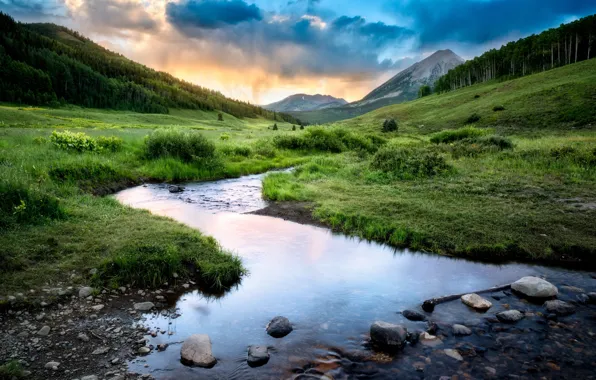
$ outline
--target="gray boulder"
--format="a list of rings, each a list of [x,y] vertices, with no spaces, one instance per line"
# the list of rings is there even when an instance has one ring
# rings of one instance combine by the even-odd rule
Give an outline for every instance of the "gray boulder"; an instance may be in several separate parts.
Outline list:
[[[477,294],[473,293],[471,294],[466,294],[461,297],[461,301],[466,305],[480,311],[484,311],[492,307],[492,303],[486,299]]]
[[[151,302],[142,302],[140,303],[135,303],[134,305],[134,309],[138,311],[148,311],[154,308],[155,305]]]
[[[454,335],[459,336],[464,336],[471,335],[472,333],[471,329],[463,325],[457,324],[456,324],[452,326],[452,331]]]
[[[172,193],[179,193],[184,191],[184,187],[183,186],[175,185],[170,185],[168,188],[169,192]]]
[[[426,320],[426,316],[421,313],[418,312],[413,310],[403,310],[402,315],[407,319],[413,321],[424,321]]]
[[[526,276],[515,282],[510,286],[513,290],[522,294],[529,297],[536,298],[548,298],[556,296],[558,294],[558,290],[556,286],[547,281],[537,277],[531,276]]]
[[[181,362],[188,365],[195,365],[200,367],[209,368],[213,367],[216,363],[216,359],[212,356],[212,350],[211,341],[208,335],[204,334],[195,334],[185,340],[181,349]]]
[[[93,288],[91,287],[83,287],[81,288],[80,289],[78,295],[81,298],[85,298],[89,296],[93,293]]]
[[[397,349],[403,348],[405,344],[407,335],[407,329],[403,326],[380,321],[375,321],[370,328],[370,335],[372,343],[377,346],[382,348]]]
[[[547,301],[544,305],[548,312],[553,313],[557,315],[563,316],[573,314],[575,311],[575,307],[570,304],[560,300],[553,300]]]
[[[49,326],[43,326],[37,333],[37,335],[43,336],[47,336],[50,333],[51,329]]]
[[[249,347],[248,352],[247,362],[250,367],[256,367],[261,366],[265,364],[269,361],[270,356],[268,352],[268,348],[265,346],[258,346],[254,345]]]
[[[524,318],[524,314],[517,310],[508,310],[496,314],[497,319],[502,322],[507,323],[514,323]]]
[[[293,331],[293,328],[290,322],[286,317],[281,316],[277,316],[271,320],[266,327],[266,332],[271,336],[276,338],[280,338],[284,337]]]

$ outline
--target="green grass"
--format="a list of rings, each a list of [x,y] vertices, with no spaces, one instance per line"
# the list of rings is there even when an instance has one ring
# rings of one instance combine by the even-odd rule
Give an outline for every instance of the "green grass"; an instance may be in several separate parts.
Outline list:
[[[0,365],[0,380],[8,380],[25,378],[26,377],[21,365],[16,361],[10,361]]]

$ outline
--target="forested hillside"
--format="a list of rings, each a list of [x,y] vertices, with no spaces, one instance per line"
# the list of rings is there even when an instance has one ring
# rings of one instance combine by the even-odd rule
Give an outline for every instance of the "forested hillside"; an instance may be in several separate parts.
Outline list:
[[[533,35],[514,42],[510,42],[499,49],[493,49],[451,70],[436,82],[435,91],[440,92],[448,91],[495,79],[507,79],[524,76],[592,58],[596,47],[596,15],[592,15],[558,27],[547,30],[537,35]]]
[[[298,123],[296,119],[288,115],[275,113],[245,102],[229,99],[220,93],[178,79],[169,74],[151,69],[105,49],[77,33],[66,28],[52,24],[24,24],[15,22],[11,17],[0,12],[0,101],[29,104],[55,105],[68,103],[89,107],[155,113],[167,113],[169,108],[218,110],[240,117],[264,117]]]

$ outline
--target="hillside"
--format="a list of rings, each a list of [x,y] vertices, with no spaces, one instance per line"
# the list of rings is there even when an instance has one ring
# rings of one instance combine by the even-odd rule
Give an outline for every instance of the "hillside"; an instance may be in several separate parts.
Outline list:
[[[45,105],[57,105],[69,103],[86,107],[122,110],[151,113],[168,113],[170,108],[194,109],[208,111],[218,110],[239,117],[263,117],[272,119],[274,114],[257,106],[228,98],[220,93],[183,81],[163,72],[156,71],[103,48],[78,33],[54,24],[24,24],[15,22],[11,17],[0,12],[0,101],[22,104]],[[283,119],[296,123],[296,120],[286,115],[278,115],[278,119]]]
[[[510,133],[547,130],[568,130],[593,126],[596,121],[596,59],[586,61],[516,79],[500,82],[496,81],[480,84],[441,94],[436,94],[405,103],[384,107],[356,118],[336,123],[340,125],[356,128],[360,131],[379,131],[384,119],[394,118],[398,121],[400,132],[425,134],[448,128],[457,128],[463,126],[471,115],[476,114],[481,118],[474,125],[481,127],[492,127]],[[497,111],[492,110],[497,106],[502,106],[505,110]]]
[[[263,106],[265,109],[278,112],[290,112],[305,111],[320,110],[329,108],[342,106],[348,103],[348,102],[341,98],[336,98],[329,95],[322,95],[318,94],[314,95],[300,94],[294,94],[280,101]]]
[[[322,110],[313,110],[309,112],[292,112],[288,110],[293,115],[306,122],[313,123],[323,123],[351,118],[361,115],[387,105],[400,103],[415,99],[421,86],[426,85],[433,86],[436,81],[450,70],[463,63],[463,59],[448,49],[438,51],[400,72],[377,88],[373,90],[361,100],[340,107],[326,108]]]

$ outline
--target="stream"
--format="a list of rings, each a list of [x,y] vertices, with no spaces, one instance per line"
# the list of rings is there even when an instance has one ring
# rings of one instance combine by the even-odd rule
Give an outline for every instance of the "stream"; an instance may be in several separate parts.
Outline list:
[[[417,309],[423,300],[441,295],[461,293],[509,283],[527,275],[543,276],[556,285],[570,283],[588,288],[594,288],[594,280],[586,273],[562,269],[522,264],[493,265],[402,250],[333,233],[327,229],[246,213],[263,208],[267,203],[261,197],[261,182],[264,175],[252,175],[239,178],[210,182],[185,184],[185,192],[171,194],[166,184],[147,184],[122,191],[115,196],[122,203],[175,219],[217,239],[224,248],[240,256],[250,274],[222,297],[210,297],[195,289],[176,297],[170,302],[180,315],[177,319],[156,313],[146,315],[144,325],[172,332],[149,338],[152,345],[170,343],[167,350],[136,359],[129,363],[130,369],[146,372],[159,379],[258,379],[279,378],[330,379],[353,378],[395,378],[399,372],[406,377],[425,377],[414,361],[434,361],[433,352],[413,352],[413,359],[385,360],[374,355],[367,346],[367,336],[371,323],[377,320],[405,324],[410,329],[426,327],[424,323],[407,321],[399,312],[405,309]],[[181,343],[192,334],[206,334],[210,336],[217,365],[210,369],[186,367],[179,362]],[[482,326],[486,316],[470,310],[457,301],[437,307],[432,317],[444,324],[462,323]],[[284,338],[276,339],[266,335],[265,326],[276,315],[285,316],[294,324],[294,331]],[[248,345],[265,345],[270,347],[271,359],[264,367],[252,368],[245,363]],[[450,361],[426,374],[440,375],[451,368]],[[495,311],[502,310],[494,299]]]

